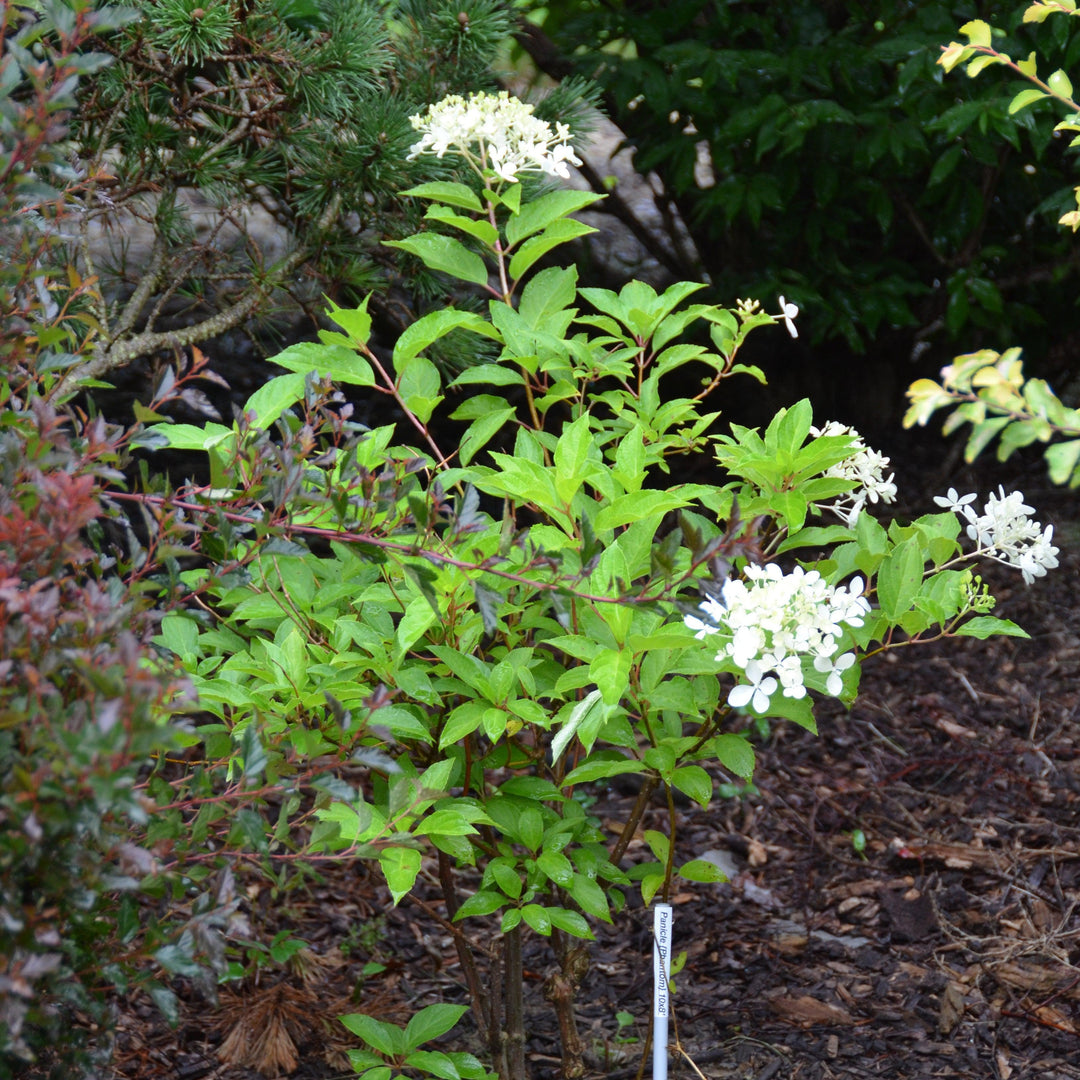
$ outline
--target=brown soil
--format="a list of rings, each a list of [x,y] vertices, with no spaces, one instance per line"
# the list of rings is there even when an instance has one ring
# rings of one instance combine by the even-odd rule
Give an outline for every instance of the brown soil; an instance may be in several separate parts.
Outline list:
[[[671,1077],[755,1080],[990,1078],[997,1080],[1080,1080],[1080,500],[1048,486],[1039,463],[1024,469],[1019,483],[1044,522],[1055,521],[1062,567],[1030,588],[1004,568],[987,568],[1002,614],[1027,628],[1031,639],[962,640],[893,652],[865,668],[860,699],[852,712],[822,706],[819,737],[779,723],[760,744],[756,795],[679,809],[679,855],[726,852],[734,871],[729,884],[689,886],[675,896],[675,952],[686,950],[686,965],[676,980],[677,1046],[671,1054]],[[337,1014],[363,1011],[404,1024],[411,1011],[435,1001],[468,1003],[467,991],[451,936],[429,914],[445,913],[433,868],[416,902],[392,908],[378,878],[356,865],[320,870],[322,880],[276,897],[251,881],[251,922],[267,936],[286,926],[311,944],[299,967],[276,968],[224,995],[217,1011],[190,994],[181,1027],[170,1032],[147,1003],[133,1002],[123,1010],[113,1080],[251,1080],[283,1074],[312,1077],[350,1076]],[[575,1007],[589,1078],[636,1076],[651,1009],[651,920],[634,894],[613,926],[600,926]],[[532,1080],[558,1077],[561,1069],[556,1015],[542,992],[555,963],[547,941],[526,938],[527,1058]],[[609,788],[590,809],[613,833],[628,814],[634,796]],[[494,939],[494,920],[472,920],[472,932],[483,945]],[[657,799],[642,827],[666,829],[666,810]],[[467,1015],[450,1046],[470,1049]],[[857,830],[867,841],[861,857],[852,841]],[[384,969],[364,978],[363,965],[375,961]],[[634,1016],[620,1032],[616,1013]],[[627,859],[645,856],[639,839]]]

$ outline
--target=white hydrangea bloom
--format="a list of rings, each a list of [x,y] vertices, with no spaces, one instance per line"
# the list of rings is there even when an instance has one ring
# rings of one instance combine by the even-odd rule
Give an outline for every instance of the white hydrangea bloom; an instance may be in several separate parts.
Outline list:
[[[978,545],[978,553],[1019,569],[1026,583],[1030,584],[1038,577],[1045,576],[1047,570],[1057,567],[1059,549],[1052,544],[1053,526],[1044,527],[1032,518],[1035,509],[1025,504],[1023,493],[1016,491],[1006,494],[1000,485],[997,494],[990,495],[980,515],[971,504],[978,498],[975,494],[959,495],[955,488],[950,488],[946,495],[933,498],[936,504],[954,512],[968,522],[966,533]]]
[[[897,491],[893,473],[885,474],[890,462],[889,458],[868,447],[855,429],[835,421],[830,421],[822,428],[810,427],[810,434],[815,437],[847,435],[853,439],[851,456],[825,471],[823,476],[855,481],[859,486],[826,505],[815,505],[818,511],[829,509],[838,515],[848,527],[854,527],[859,514],[867,503],[894,503]]]
[[[817,571],[797,567],[786,575],[775,562],[762,566],[748,565],[744,579],[728,579],[721,588],[722,601],[708,599],[699,606],[708,621],[689,614],[684,620],[700,640],[717,633],[728,639],[717,652],[717,661],[729,660],[744,672],[749,682],[739,684],[729,693],[728,704],[734,707],[750,706],[756,713],[766,712],[772,694],[781,688],[784,697],[800,699],[806,696],[803,661],[812,659],[815,670],[828,674],[827,689],[833,697],[842,692],[842,673],[856,661],[854,652],[836,656],[844,626],[861,627],[871,606],[862,594],[864,582],[856,577],[846,586],[829,586]]]
[[[564,178],[569,176],[568,164],[581,165],[569,143],[569,127],[557,122],[553,133],[550,123],[533,116],[533,105],[525,103],[503,91],[496,95],[483,92],[471,94],[467,100],[454,94],[429,107],[425,114],[418,114],[410,118],[413,126],[423,137],[410,148],[409,161],[427,152],[441,158],[450,150],[464,157],[480,171],[489,169],[506,182],[515,183],[525,172],[541,172]]]

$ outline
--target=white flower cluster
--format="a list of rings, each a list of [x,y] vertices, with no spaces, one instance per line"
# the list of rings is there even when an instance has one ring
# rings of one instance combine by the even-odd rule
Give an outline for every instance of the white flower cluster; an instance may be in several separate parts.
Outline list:
[[[426,113],[411,117],[412,126],[424,136],[410,148],[409,161],[427,152],[442,158],[447,151],[454,150],[482,170],[491,169],[503,180],[514,183],[523,172],[541,172],[565,178],[570,175],[566,164],[581,165],[568,141],[570,128],[562,123],[556,123],[554,133],[547,122],[533,116],[533,106],[512,97],[505,91],[496,95],[480,92],[471,94],[467,100],[457,95],[451,95],[429,107]]]
[[[1019,569],[1026,583],[1031,584],[1038,577],[1045,576],[1047,570],[1058,567],[1058,548],[1052,545],[1053,526],[1043,527],[1031,518],[1035,508],[1025,505],[1023,493],[1016,491],[1006,494],[1000,485],[997,494],[990,495],[980,516],[970,504],[978,498],[973,492],[960,497],[955,488],[950,488],[945,496],[935,496],[936,504],[959,514],[968,522],[967,536],[978,544],[978,553]]]
[[[859,514],[868,501],[872,503],[892,503],[896,500],[897,488],[893,481],[894,473],[885,474],[891,459],[866,446],[857,431],[836,421],[829,421],[822,430],[811,426],[810,433],[813,437],[849,435],[853,440],[851,456],[825,471],[824,476],[856,481],[859,486],[826,506],[839,516],[848,527],[854,527]],[[818,505],[817,510],[827,509]]]
[[[783,696],[799,700],[806,695],[802,660],[811,659],[815,670],[827,676],[825,689],[833,697],[842,693],[842,674],[856,662],[853,651],[837,655],[844,626],[860,627],[871,605],[862,595],[863,581],[855,577],[848,586],[829,586],[816,571],[797,568],[787,575],[774,563],[763,566],[747,565],[744,580],[728,580],[721,589],[722,601],[708,599],[699,606],[709,621],[688,614],[684,620],[700,640],[715,634],[731,634],[731,639],[717,652],[717,661],[732,660],[750,682],[738,684],[728,696],[728,704],[736,708],[749,704],[756,713],[766,712],[772,693],[782,687]]]

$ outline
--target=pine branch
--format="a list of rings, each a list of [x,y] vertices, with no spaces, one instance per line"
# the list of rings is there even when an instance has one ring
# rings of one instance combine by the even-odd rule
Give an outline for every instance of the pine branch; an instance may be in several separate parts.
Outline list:
[[[301,245],[272,268],[266,279],[253,285],[231,306],[216,314],[193,325],[172,331],[147,331],[127,337],[116,336],[98,350],[90,360],[69,372],[57,385],[49,396],[58,400],[74,391],[81,381],[96,378],[125,366],[137,359],[164,350],[177,350],[216,337],[242,323],[280,282],[289,278],[296,269],[312,256],[312,249]],[[131,326],[156,285],[149,272],[126,306],[121,324],[126,331]],[[341,203],[340,195],[334,194],[317,224],[317,232],[326,232],[337,218]]]

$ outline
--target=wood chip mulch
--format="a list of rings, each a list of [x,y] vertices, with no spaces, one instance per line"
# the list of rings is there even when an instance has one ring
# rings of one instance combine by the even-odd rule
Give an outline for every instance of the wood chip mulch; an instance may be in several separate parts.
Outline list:
[[[1002,602],[996,613],[1024,625],[1032,639],[965,640],[891,652],[865,669],[860,699],[850,714],[828,702],[819,712],[819,737],[779,723],[758,747],[757,795],[679,809],[679,854],[720,860],[732,874],[727,885],[688,885],[675,896],[675,952],[687,952],[675,995],[678,1046],[671,1053],[671,1077],[717,1080],[982,1080],[1080,1080],[1080,498],[1047,486],[1038,465],[1027,470],[1024,491],[1044,522],[1055,521],[1062,567],[1030,588],[1003,567],[986,572]],[[112,1080],[258,1080],[260,1076],[341,1077],[350,1075],[335,1015],[359,1010],[404,1024],[410,1011],[435,1001],[468,1002],[452,938],[413,903],[391,908],[378,878],[355,866],[322,871],[322,881],[276,898],[255,898],[267,938],[285,926],[310,943],[311,957],[302,972],[265,973],[263,984],[234,988],[216,1011],[192,994],[179,1030],[169,1031],[141,1001],[124,1007]],[[634,893],[613,926],[600,926],[575,1009],[590,1077],[623,1080],[637,1075],[651,1010],[651,922]],[[546,942],[530,936],[525,954],[530,1080],[553,1080],[561,1074],[557,1024],[542,988],[555,963]],[[634,796],[614,786],[599,792],[591,811],[614,835]],[[666,829],[666,808],[657,800],[641,827]],[[466,1016],[449,1047],[469,1050],[470,1019]],[[434,868],[423,898],[442,911]],[[627,858],[645,858],[644,841],[636,839]],[[857,830],[867,840],[861,856],[852,843]],[[491,942],[494,925],[474,929]],[[618,1012],[635,1018],[619,1029]]]

